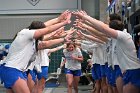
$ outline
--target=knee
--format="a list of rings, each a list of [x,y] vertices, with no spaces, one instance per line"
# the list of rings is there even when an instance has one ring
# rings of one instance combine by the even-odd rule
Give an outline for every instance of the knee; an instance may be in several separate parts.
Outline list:
[[[72,84],[68,84],[68,87],[72,88]]]
[[[102,90],[107,90],[109,88],[106,86],[102,86]]]
[[[74,86],[74,90],[78,90],[78,86]]]

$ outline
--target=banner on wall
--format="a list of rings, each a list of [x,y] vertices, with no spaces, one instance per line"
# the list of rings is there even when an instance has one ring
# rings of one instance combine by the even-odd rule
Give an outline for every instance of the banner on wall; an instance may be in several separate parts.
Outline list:
[[[117,0],[109,0],[109,5],[106,10],[106,11],[110,11],[114,6],[116,4]]]
[[[27,14],[38,13],[36,14],[45,13],[60,13],[65,10],[69,9],[70,10],[74,10],[81,9],[81,0],[12,0],[12,2],[9,2],[9,0],[0,0],[0,14]]]

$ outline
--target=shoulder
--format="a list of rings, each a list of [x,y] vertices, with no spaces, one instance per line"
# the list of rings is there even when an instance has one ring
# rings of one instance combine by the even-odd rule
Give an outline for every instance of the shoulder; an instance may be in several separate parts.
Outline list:
[[[21,34],[30,35],[34,34],[36,30],[23,29],[18,33]]]
[[[80,52],[81,52],[81,49],[79,48],[75,48],[75,51]]]
[[[133,37],[128,33],[122,31],[118,31],[118,35],[117,39],[128,39]]]

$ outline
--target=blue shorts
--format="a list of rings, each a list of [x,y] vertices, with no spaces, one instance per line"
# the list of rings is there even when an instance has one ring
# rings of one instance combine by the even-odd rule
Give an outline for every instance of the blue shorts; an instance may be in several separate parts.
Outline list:
[[[1,82],[1,78],[2,70],[2,66],[0,64],[0,80]]]
[[[100,65],[101,73],[101,77],[106,77],[106,70],[105,65]]]
[[[36,72],[33,68],[33,70],[29,70],[30,75],[32,76],[32,79],[35,83],[36,81]]]
[[[48,66],[41,66],[42,72],[38,73],[37,71],[37,77],[40,81],[41,78],[43,78],[47,79],[48,77]]]
[[[0,66],[0,71],[1,69],[0,74],[1,80],[3,81],[4,85],[5,88],[10,89],[15,83],[19,78],[20,76],[21,79],[25,79],[24,75],[23,77],[23,72],[17,69],[3,66]]]
[[[123,79],[124,85],[128,84],[130,82],[134,85],[138,87],[139,89],[140,87],[140,67],[139,69],[127,70],[126,71],[123,75]]]
[[[93,64],[92,71],[92,76],[94,80],[100,80],[101,78],[101,73],[100,64]]]
[[[81,70],[75,70],[65,69],[65,73],[68,74],[72,74],[74,76],[81,76],[82,72]]]
[[[114,71],[111,66],[110,67],[106,67],[106,75],[108,83],[109,85],[110,83],[110,85],[115,87],[116,85],[115,73],[115,69]]]
[[[115,81],[119,76],[122,77],[122,73],[120,68],[119,65],[115,65],[114,67],[115,73]]]
[[[24,73],[23,71],[23,75],[26,80],[28,79],[27,72],[26,70]]]

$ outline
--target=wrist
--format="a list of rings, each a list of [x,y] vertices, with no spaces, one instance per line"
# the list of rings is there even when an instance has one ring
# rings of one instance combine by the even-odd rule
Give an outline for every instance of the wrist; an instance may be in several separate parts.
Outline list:
[[[57,16],[57,21],[58,23],[61,22],[60,18],[58,17]]]
[[[67,41],[65,37],[63,38],[64,42],[68,42]]]

